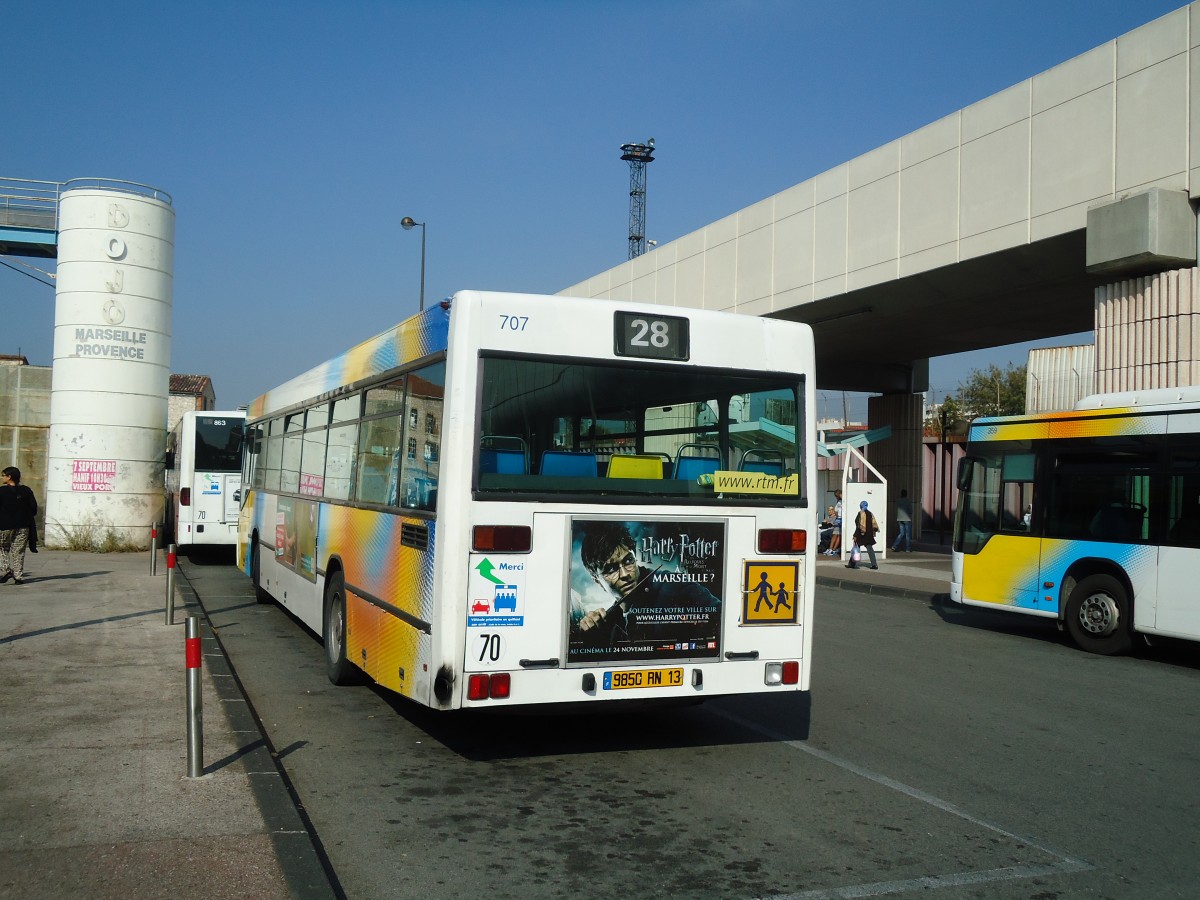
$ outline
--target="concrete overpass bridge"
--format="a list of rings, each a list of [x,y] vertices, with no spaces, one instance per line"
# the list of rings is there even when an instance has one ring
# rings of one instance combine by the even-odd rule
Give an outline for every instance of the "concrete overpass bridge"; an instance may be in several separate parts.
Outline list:
[[[1097,329],[1097,389],[1113,390],[1200,382],[1200,332],[1192,342],[1192,310],[1200,327],[1200,278],[1189,277],[1197,260],[1196,199],[1200,189],[1200,3],[1194,3],[700,229],[562,290],[563,294],[717,309],[809,322],[816,330],[818,387],[882,393],[868,404],[871,427],[890,424],[897,439],[872,447],[872,461],[900,486],[919,487],[920,416],[930,357]]]

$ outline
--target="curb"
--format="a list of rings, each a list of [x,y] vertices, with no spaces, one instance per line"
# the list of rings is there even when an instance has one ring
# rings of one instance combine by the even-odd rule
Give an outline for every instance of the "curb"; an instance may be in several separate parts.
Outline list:
[[[900,587],[888,584],[875,584],[859,581],[827,576],[816,576],[816,586],[851,591],[873,595],[916,600],[942,605],[950,602],[950,594],[945,591]]]
[[[257,738],[245,745],[240,755],[245,763],[249,784],[269,832],[279,865],[292,896],[298,900],[325,900],[345,897],[285,771],[278,761],[275,749],[264,731],[202,603],[180,567],[175,568],[175,587],[187,606],[200,610],[203,616],[202,642],[204,665],[208,667],[223,714],[233,732],[256,734]]]

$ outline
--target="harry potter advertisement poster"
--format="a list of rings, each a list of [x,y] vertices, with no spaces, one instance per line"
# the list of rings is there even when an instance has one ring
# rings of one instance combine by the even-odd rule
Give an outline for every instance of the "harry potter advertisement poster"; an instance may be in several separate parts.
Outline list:
[[[588,663],[719,658],[724,575],[725,535],[723,523],[676,521],[618,521],[573,520],[570,568],[570,621],[568,663]]]

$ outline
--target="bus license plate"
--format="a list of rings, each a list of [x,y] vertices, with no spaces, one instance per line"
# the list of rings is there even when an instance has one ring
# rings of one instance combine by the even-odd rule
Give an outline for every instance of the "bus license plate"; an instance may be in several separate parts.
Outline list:
[[[625,670],[605,672],[603,678],[603,690],[609,690],[669,687],[675,687],[683,685],[683,668],[665,668],[663,669]]]

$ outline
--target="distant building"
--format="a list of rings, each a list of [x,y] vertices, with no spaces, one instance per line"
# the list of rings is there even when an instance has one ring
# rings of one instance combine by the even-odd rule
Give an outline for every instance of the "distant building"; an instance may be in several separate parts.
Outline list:
[[[184,412],[193,411],[203,411],[215,409],[215,393],[210,377],[205,375],[171,374],[169,378],[169,396],[166,429],[168,434],[181,419]]]
[[[1073,409],[1080,399],[1095,392],[1095,344],[1046,348],[1029,350],[1027,366],[1026,413],[1054,412]]]

